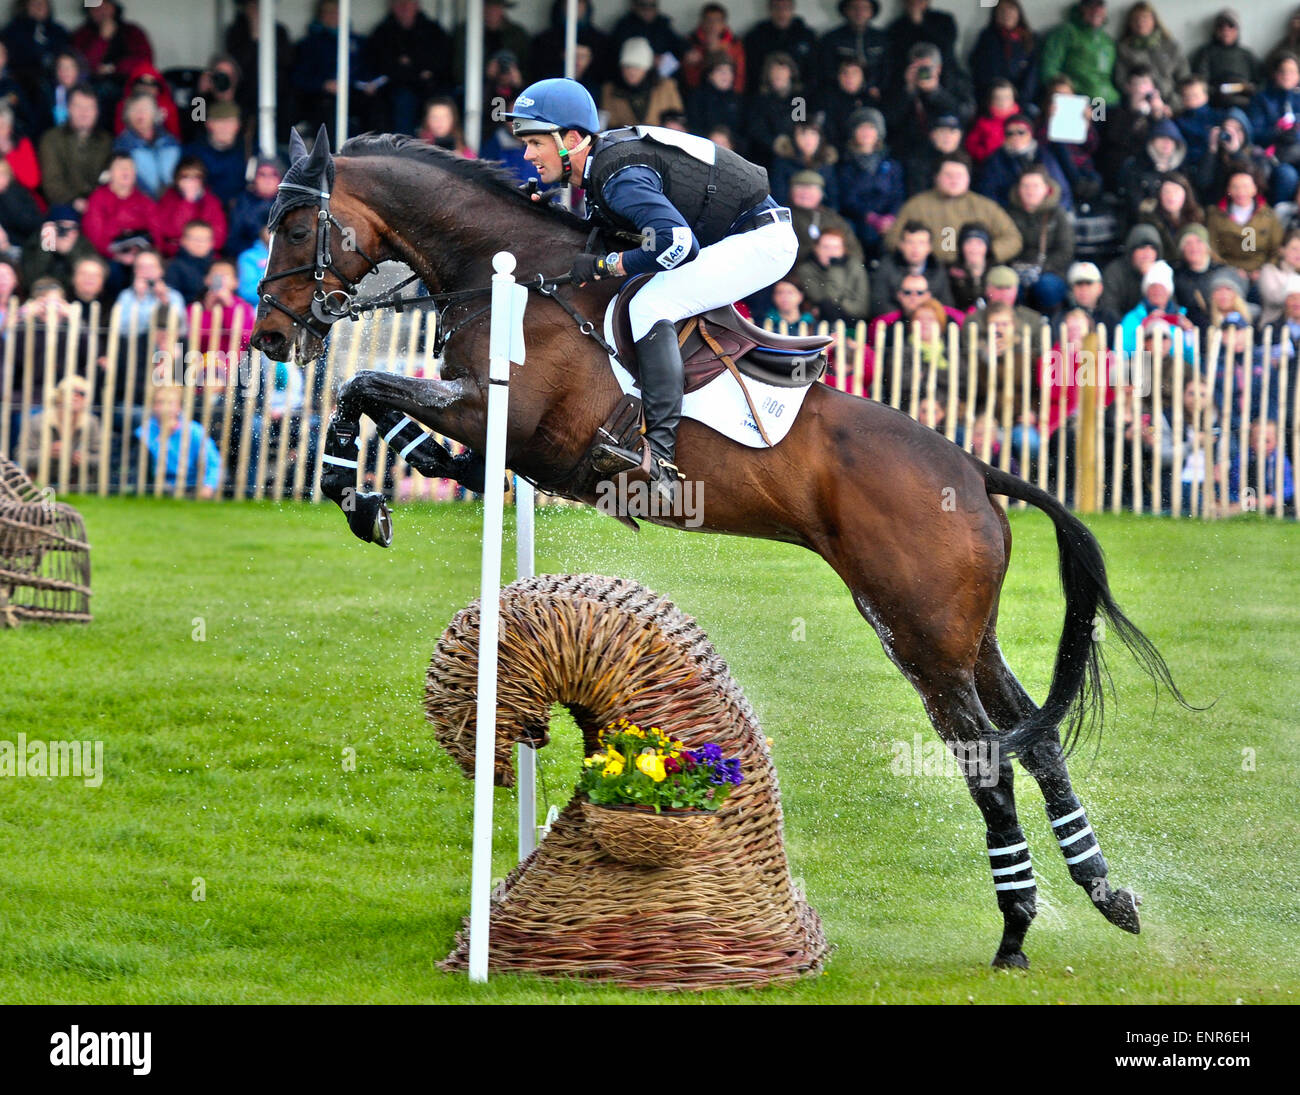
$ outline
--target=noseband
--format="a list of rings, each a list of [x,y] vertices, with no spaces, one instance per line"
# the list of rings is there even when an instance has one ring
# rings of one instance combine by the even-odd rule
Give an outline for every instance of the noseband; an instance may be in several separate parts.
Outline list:
[[[331,228],[337,228],[341,234],[347,231],[331,212],[329,191],[292,183],[281,183],[280,191],[295,191],[309,196],[308,204],[312,201],[318,202],[315,255],[312,264],[304,264],[263,277],[258,285],[259,300],[289,317],[295,327],[302,327],[323,338],[333,324],[345,318],[357,319],[360,313],[356,306],[358,283],[377,268],[378,264],[357,244],[353,248],[368,264],[360,279],[352,280],[336,266],[331,250]],[[268,283],[310,271],[316,283],[312,298],[309,316],[293,311],[271,294],[264,291]],[[322,282],[327,271],[343,284],[344,288],[325,292]]]

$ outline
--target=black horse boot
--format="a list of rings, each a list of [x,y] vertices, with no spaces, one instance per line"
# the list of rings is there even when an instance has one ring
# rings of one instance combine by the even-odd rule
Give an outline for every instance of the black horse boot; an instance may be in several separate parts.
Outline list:
[[[675,447],[683,397],[684,369],[674,323],[661,319],[636,344],[640,374],[645,433],[649,448],[648,484],[652,493],[658,495],[660,513],[675,513],[677,485],[682,476],[675,463]]]
[[[328,426],[322,463],[321,492],[343,510],[351,531],[362,541],[388,547],[393,539],[391,515],[382,492],[360,492],[356,490],[357,442],[359,423],[339,419],[336,413]]]

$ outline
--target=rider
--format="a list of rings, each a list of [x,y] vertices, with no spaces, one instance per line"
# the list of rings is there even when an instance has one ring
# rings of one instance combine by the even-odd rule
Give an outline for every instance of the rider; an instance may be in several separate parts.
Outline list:
[[[580,186],[584,190],[592,219],[603,226],[641,236],[640,247],[604,255],[578,254],[571,267],[574,282],[651,273],[655,275],[630,302],[629,317],[640,369],[645,432],[651,454],[649,483],[671,504],[680,474],[675,464],[675,444],[683,394],[683,368],[674,323],[743,298],[774,283],[792,268],[798,246],[789,211],[770,197],[766,170],[706,139],[658,127],[637,126],[601,132],[595,101],[581,84],[563,77],[538,81],[520,93],[509,116],[542,183]],[[614,451],[632,468],[640,464],[639,454]]]

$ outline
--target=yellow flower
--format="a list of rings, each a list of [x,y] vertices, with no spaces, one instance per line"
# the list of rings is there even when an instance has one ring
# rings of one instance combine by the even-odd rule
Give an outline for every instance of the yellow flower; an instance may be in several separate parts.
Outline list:
[[[596,753],[584,760],[584,767],[593,767],[607,762],[607,756],[603,753]]]
[[[645,753],[637,757],[636,763],[639,770],[656,782],[662,782],[666,777],[666,772],[662,755]]]
[[[624,760],[621,754],[617,753],[609,753],[606,758],[606,763],[602,773],[605,776],[616,776],[621,774],[624,768]]]
[[[643,739],[647,737],[646,732],[634,726],[629,726],[625,732],[633,736]]]

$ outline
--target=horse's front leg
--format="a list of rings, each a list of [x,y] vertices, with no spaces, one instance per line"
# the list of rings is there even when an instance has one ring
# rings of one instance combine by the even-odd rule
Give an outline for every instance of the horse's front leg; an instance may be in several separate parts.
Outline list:
[[[451,478],[480,493],[483,489],[483,461],[475,451],[453,456],[417,423],[423,421],[440,431],[472,402],[476,389],[459,381],[427,380],[364,370],[340,387],[337,407],[327,430],[322,464],[321,491],[342,509],[354,534],[364,541],[386,546],[391,543],[392,529],[391,515],[381,491],[361,492],[356,489],[361,414],[372,418],[385,442],[413,468],[428,477]]]

